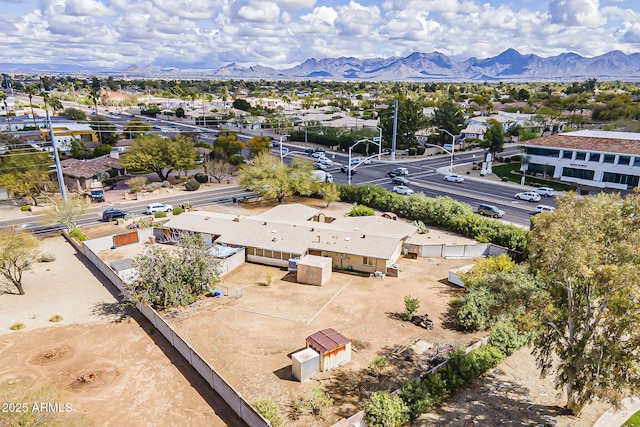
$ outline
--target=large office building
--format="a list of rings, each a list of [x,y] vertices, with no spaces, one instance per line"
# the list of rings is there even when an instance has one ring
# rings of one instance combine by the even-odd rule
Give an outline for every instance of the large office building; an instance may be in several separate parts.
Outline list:
[[[640,178],[640,133],[583,130],[544,137],[519,143],[524,149],[524,158],[522,170],[530,174],[543,175],[578,185],[605,188],[612,188],[624,190],[638,186]]]

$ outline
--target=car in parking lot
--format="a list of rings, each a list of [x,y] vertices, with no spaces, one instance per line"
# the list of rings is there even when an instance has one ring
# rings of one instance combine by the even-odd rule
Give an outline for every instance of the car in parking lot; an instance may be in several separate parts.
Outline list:
[[[540,196],[551,197],[555,196],[555,190],[551,188],[547,187],[539,187],[532,190],[532,191],[540,195]]]
[[[410,181],[407,178],[403,176],[394,176],[391,180],[392,183],[395,184],[404,185],[409,184]]]
[[[399,185],[393,187],[392,191],[398,194],[409,195],[414,194],[414,190],[404,185]]]
[[[546,205],[537,205],[536,208],[536,213],[549,212],[553,212],[555,211],[555,207],[550,206]]]
[[[103,221],[111,221],[118,218],[123,218],[130,213],[129,212],[129,211],[113,208],[115,209],[108,209],[103,211],[102,216]]]
[[[389,177],[400,176],[404,176],[408,174],[408,169],[403,167],[398,167],[388,172],[387,175]]]
[[[450,174],[444,176],[444,180],[449,182],[453,182],[460,183],[464,181],[464,180],[463,176],[456,174]]]
[[[489,216],[495,218],[501,218],[504,216],[505,212],[497,208],[496,206],[492,205],[484,204],[480,204],[477,209],[477,213],[484,216]]]
[[[326,157],[319,157],[317,162],[328,166],[332,166],[333,164],[332,160]]]
[[[538,193],[531,191],[527,192],[525,192],[517,193],[514,197],[519,200],[534,201],[540,201],[541,197]]]
[[[150,215],[155,213],[158,212],[170,212],[173,210],[173,206],[169,204],[156,203],[152,203],[152,204],[147,205],[145,210],[146,214]]]
[[[345,172],[345,173],[349,171],[349,170],[351,171],[351,175],[355,175],[357,172],[357,170],[356,169],[352,169],[350,168],[346,165],[342,165],[340,170],[342,171],[340,172]]]

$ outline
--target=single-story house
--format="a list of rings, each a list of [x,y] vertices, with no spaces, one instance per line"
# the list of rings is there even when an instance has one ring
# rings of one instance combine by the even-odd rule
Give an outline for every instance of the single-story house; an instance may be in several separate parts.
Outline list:
[[[62,171],[65,184],[69,190],[82,191],[89,189],[90,183],[95,177],[97,173],[115,170],[120,174],[123,170],[119,160],[108,155],[106,155],[90,159],[66,159],[61,161]]]

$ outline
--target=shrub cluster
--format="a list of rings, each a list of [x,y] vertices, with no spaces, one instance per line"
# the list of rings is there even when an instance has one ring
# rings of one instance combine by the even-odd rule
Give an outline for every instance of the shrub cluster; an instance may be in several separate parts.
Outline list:
[[[205,173],[197,172],[193,177],[196,181],[202,184],[207,183],[208,183],[209,179],[208,175],[204,174]]]
[[[449,357],[447,365],[434,374],[428,375],[421,379],[410,380],[403,382],[401,389],[400,396],[405,403],[410,409],[411,418],[415,419],[420,415],[427,412],[448,397],[457,389],[470,382],[485,372],[501,363],[507,357],[497,348],[490,344],[473,350],[467,354],[463,348],[456,349]]]
[[[27,211],[31,211],[31,205],[24,205],[22,206],[21,207],[21,211],[25,212]]]
[[[159,189],[162,188],[162,183],[158,182],[153,182],[148,184],[147,184],[142,188],[146,191],[151,192]]]
[[[199,182],[194,179],[190,179],[184,183],[186,191],[194,191],[198,190],[200,186],[200,182]]]
[[[78,228],[74,228],[69,231],[69,236],[80,242],[88,240],[88,237]]]
[[[172,212],[173,216],[175,216],[180,215],[180,214],[185,212],[185,209],[180,207],[175,207]]]
[[[473,214],[471,206],[448,197],[441,197],[431,198],[419,193],[409,196],[396,194],[382,187],[374,185],[342,185],[339,187],[341,201],[362,204],[378,210],[394,212],[398,215],[411,220],[420,220],[427,225],[436,226],[448,229],[483,243],[491,243],[524,252],[526,247],[526,231],[516,226]]]

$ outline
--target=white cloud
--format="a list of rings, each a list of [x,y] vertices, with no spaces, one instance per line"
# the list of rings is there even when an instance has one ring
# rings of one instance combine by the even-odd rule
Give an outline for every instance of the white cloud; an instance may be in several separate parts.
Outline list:
[[[280,14],[280,10],[277,4],[269,1],[250,0],[245,4],[239,3],[236,13],[236,18],[242,20],[246,20],[254,22],[272,22],[277,20]]]
[[[598,26],[606,24],[606,18],[601,16],[599,8],[599,0],[551,0],[549,4],[549,13],[552,23],[574,26],[584,26],[589,27]]]

